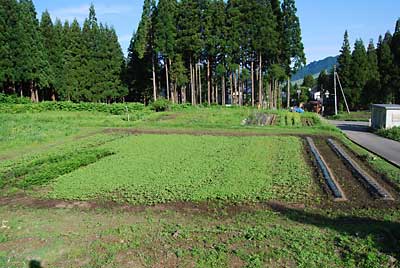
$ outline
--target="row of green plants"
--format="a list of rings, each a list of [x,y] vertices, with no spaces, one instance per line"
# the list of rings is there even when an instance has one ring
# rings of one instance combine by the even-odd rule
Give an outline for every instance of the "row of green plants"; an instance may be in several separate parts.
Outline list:
[[[102,149],[86,149],[63,154],[47,156],[30,162],[24,162],[0,173],[0,187],[16,187],[22,189],[28,189],[34,186],[40,186],[46,184],[62,175],[69,173],[81,167],[86,166],[95,162],[102,158],[112,155],[112,152]]]
[[[113,150],[100,147],[109,142],[113,141],[122,137],[121,135],[95,135],[84,139],[79,142],[67,143],[55,148],[49,149],[44,152],[40,152],[21,157],[14,160],[0,162],[0,188],[6,189],[11,189],[15,188],[22,189],[30,189],[35,186],[39,186],[44,185],[61,176],[80,168],[96,162],[101,159],[113,154]]]
[[[297,113],[291,113],[287,112],[285,113],[280,113],[279,116],[279,121],[280,126],[291,126],[300,127],[302,126],[301,115]]]

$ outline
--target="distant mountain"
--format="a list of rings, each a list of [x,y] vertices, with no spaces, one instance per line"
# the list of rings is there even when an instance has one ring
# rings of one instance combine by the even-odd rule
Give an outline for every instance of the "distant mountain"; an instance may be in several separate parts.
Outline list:
[[[338,56],[334,57],[328,57],[324,59],[319,61],[315,61],[307,65],[298,72],[292,77],[292,81],[296,81],[301,80],[307,75],[311,75],[316,76],[323,70],[327,70],[328,71],[333,68],[334,65],[337,64]]]

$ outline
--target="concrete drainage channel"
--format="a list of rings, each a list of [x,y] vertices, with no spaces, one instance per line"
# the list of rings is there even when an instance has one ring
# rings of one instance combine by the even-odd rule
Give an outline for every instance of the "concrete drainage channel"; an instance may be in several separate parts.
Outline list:
[[[393,201],[394,199],[392,195],[376,180],[350,157],[343,148],[331,139],[327,140],[318,138],[318,144],[316,144],[312,138],[308,137],[306,139],[312,153],[328,187],[334,198],[334,201],[354,201],[353,189],[348,189],[347,179],[355,180],[358,181],[359,187],[364,188],[371,196],[378,200],[389,201]],[[347,176],[342,178],[339,174],[343,174],[343,170],[334,170],[341,161],[342,168],[347,169],[346,173],[353,174],[354,179]],[[346,193],[353,197],[349,200]],[[341,183],[346,184],[346,187],[342,188]],[[335,162],[334,168],[329,166]],[[321,147],[323,153],[317,148]],[[323,155],[329,157],[324,159]],[[335,178],[335,174],[340,176]],[[362,200],[358,199],[356,200],[360,201]]]
[[[328,139],[328,143],[335,152],[352,170],[356,176],[362,180],[373,193],[378,195],[381,199],[392,201],[394,200],[394,199],[391,194],[387,191],[373,178],[358,165],[343,149],[343,148],[334,141],[332,139]]]
[[[336,180],[332,172],[329,168],[326,162],[316,147],[314,141],[309,137],[306,138],[306,139],[310,147],[311,151],[314,156],[328,186],[331,191],[332,191],[334,198],[335,201],[347,201],[347,198],[346,198],[344,193],[340,186]]]

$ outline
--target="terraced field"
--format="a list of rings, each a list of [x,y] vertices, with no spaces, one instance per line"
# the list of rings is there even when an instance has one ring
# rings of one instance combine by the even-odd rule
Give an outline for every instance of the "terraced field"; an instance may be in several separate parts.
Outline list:
[[[1,116],[6,122],[2,133],[10,133],[0,143],[7,150],[0,154],[0,239],[0,267],[26,267],[39,264],[43,267],[399,267],[400,249],[399,170],[371,155],[344,139],[340,132],[312,115],[299,116],[280,112],[270,112],[273,124],[265,126],[243,124],[244,119],[251,117],[254,112],[249,109],[198,108],[162,113],[149,113],[132,121],[125,121],[124,116],[70,112],[50,112],[27,115],[29,119],[35,118],[44,121],[45,130],[23,120],[22,114],[16,115],[17,120],[5,113]],[[312,139],[318,152],[346,198],[337,201],[306,140],[306,136]],[[382,198],[334,149],[327,141],[331,138],[359,168],[391,195],[391,199]],[[65,127],[52,132],[58,125],[58,121],[64,121]],[[34,133],[30,141],[24,138]]]

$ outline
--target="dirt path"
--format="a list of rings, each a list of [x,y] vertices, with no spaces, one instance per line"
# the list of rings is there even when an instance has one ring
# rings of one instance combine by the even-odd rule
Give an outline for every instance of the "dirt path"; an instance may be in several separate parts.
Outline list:
[[[319,135],[307,134],[284,132],[267,132],[269,133],[261,132],[255,132],[250,130],[246,131],[234,130],[216,130],[188,129],[145,129],[123,128],[108,128],[103,131],[108,134],[121,133],[135,135],[149,134],[152,135],[181,135],[204,136],[206,135],[211,136],[217,136],[240,137],[259,137],[282,136],[293,136],[297,137],[316,136],[321,136]]]

